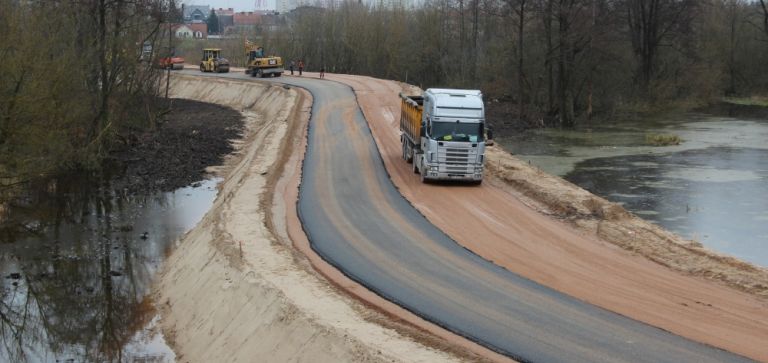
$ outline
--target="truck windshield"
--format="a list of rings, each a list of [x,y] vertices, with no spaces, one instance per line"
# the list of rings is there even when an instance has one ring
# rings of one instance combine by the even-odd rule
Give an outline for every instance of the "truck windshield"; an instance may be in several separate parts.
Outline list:
[[[482,123],[441,122],[432,122],[430,133],[432,139],[440,141],[454,141],[475,142],[479,142],[483,140],[483,136]]]

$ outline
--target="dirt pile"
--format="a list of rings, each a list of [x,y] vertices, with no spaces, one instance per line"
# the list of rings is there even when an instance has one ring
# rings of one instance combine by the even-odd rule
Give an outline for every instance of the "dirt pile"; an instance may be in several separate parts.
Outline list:
[[[561,178],[550,175],[495,146],[487,149],[487,170],[494,176],[530,198],[527,202],[541,211],[568,221],[581,229],[595,234],[602,239],[672,269],[692,275],[719,281],[738,289],[763,298],[768,298],[768,270],[704,248],[699,242],[684,239],[630,213],[618,204],[610,202],[587,191]]]

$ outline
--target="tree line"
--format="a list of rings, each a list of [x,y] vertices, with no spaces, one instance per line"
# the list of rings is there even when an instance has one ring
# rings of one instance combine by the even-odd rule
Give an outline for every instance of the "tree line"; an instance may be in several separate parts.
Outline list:
[[[748,95],[765,92],[768,86],[768,7],[764,1],[732,0],[427,0],[418,6],[396,5],[381,2],[367,5],[356,1],[332,3],[322,7],[300,8],[287,15],[287,24],[278,30],[260,32],[268,49],[289,59],[304,59],[309,70],[325,66],[328,71],[368,75],[404,81],[425,87],[438,86],[481,88],[488,97],[516,104],[516,117],[522,120],[547,120],[551,124],[570,126],[597,113],[667,107],[673,104],[699,104],[718,99],[725,95]]]
[[[121,130],[133,128],[152,128],[157,117],[156,97],[159,89],[160,71],[152,67],[152,61],[162,49],[163,23],[171,16],[178,17],[173,0],[0,0],[0,57],[3,65],[0,77],[0,186],[7,186],[64,169],[95,166],[122,136]]]
[[[261,41],[269,53],[306,61],[307,69],[367,75],[403,81],[425,87],[481,88],[490,100],[515,105],[515,119],[570,126],[595,114],[660,107],[670,104],[701,104],[728,95],[764,94],[768,85],[768,5],[765,0],[426,0],[416,5],[382,3],[368,4],[352,0],[293,10],[278,26],[259,29],[250,38]],[[2,186],[64,168],[95,166],[114,145],[125,142],[123,130],[156,128],[161,112],[156,100],[161,89],[162,72],[152,67],[153,59],[171,53],[166,22],[179,22],[180,8],[174,0],[0,0],[0,56],[4,65],[0,77],[0,179]],[[241,41],[232,40],[232,57],[242,54]]]

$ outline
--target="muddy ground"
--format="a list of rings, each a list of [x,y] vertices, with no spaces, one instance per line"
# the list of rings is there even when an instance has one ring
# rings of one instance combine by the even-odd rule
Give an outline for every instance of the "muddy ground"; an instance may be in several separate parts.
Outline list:
[[[243,117],[238,111],[224,106],[183,99],[171,99],[171,112],[165,115],[157,132],[129,132],[124,145],[110,154],[109,163],[125,176],[114,182],[123,184],[123,188],[131,193],[154,191],[169,191],[189,185],[199,180],[205,175],[207,167],[222,164],[224,156],[234,151],[230,141],[239,138],[243,128]]]

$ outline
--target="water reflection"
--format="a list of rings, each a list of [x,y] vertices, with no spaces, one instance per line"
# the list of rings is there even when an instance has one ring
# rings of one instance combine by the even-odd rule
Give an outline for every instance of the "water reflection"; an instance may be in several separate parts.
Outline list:
[[[740,120],[696,114],[665,120],[635,121],[612,125],[587,126],[576,130],[534,130],[512,138],[498,140],[504,147],[548,172],[559,175],[594,193],[620,203],[643,218],[663,226],[687,238],[696,239],[708,247],[763,266],[768,266],[768,158],[768,122],[759,120]],[[678,146],[660,147],[645,145],[643,141],[646,133],[671,133],[683,137],[684,143]]]
[[[642,217],[661,225],[686,237],[696,239],[713,249],[723,251],[742,259],[768,266],[768,224],[764,222],[768,216],[768,161],[768,149],[707,148],[662,155],[638,155],[591,159],[580,163],[565,178],[587,189],[622,204]],[[612,168],[616,165],[631,165],[632,169]]]
[[[0,302],[0,361],[25,362],[102,362],[123,361],[162,362],[174,360],[173,354],[158,335],[152,332],[153,305],[148,296],[154,276],[171,247],[173,241],[197,223],[209,208],[216,194],[215,181],[205,181],[194,187],[183,188],[172,192],[143,195],[129,195],[112,187],[108,181],[94,182],[88,178],[74,177],[50,183],[25,196],[9,209],[3,230],[3,242],[0,246],[0,272],[2,276],[2,298]]]

